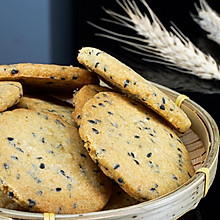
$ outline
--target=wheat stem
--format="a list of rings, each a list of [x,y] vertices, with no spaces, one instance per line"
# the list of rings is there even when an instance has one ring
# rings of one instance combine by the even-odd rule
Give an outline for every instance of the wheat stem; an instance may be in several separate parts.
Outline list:
[[[174,68],[187,73],[192,74],[205,79],[216,79],[220,80],[220,75],[219,68],[215,60],[209,55],[205,54],[200,50],[187,38],[179,31],[173,27],[171,27],[172,32],[167,30],[162,24],[146,2],[145,0],[141,0],[151,16],[148,17],[147,14],[141,12],[135,2],[136,1],[124,0],[121,1],[117,0],[118,3],[125,12],[127,16],[111,11],[113,10],[104,9],[106,13],[110,15],[117,22],[130,29],[134,30],[140,37],[134,37],[117,33],[93,24],[95,26],[108,34],[98,34],[100,35],[115,40],[133,47],[135,49],[146,53],[146,56],[156,56],[157,60],[153,59],[149,61],[164,63],[170,68]]]

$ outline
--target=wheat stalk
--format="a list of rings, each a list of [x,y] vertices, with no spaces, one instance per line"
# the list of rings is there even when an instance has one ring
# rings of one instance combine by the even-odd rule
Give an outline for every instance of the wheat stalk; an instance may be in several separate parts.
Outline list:
[[[121,1],[117,0],[117,2],[123,9],[127,15],[120,14],[108,9],[103,9],[115,20],[109,20],[105,19],[105,21],[112,22],[134,30],[138,36],[130,36],[117,33],[93,24],[92,25],[104,31],[107,34],[99,33],[97,35],[106,37],[121,42],[130,46],[135,49],[125,48],[131,51],[139,54],[143,56],[143,60],[147,60],[153,62],[158,62],[167,65],[167,67],[177,69],[180,71],[195,75],[204,79],[216,79],[220,80],[220,74],[218,65],[212,57],[203,53],[187,38],[178,30],[172,26],[171,27],[172,32],[167,30],[162,24],[148,5],[145,0],[141,0],[148,11],[150,16],[148,18],[147,14],[141,12],[135,2],[136,1],[124,0]],[[144,58],[146,57],[150,57],[150,59]]]
[[[201,28],[207,32],[208,32],[207,37],[220,45],[220,15],[211,8],[205,0],[200,0],[200,9],[196,4],[195,6],[198,13],[198,16],[192,15],[193,18],[195,22],[199,24]]]

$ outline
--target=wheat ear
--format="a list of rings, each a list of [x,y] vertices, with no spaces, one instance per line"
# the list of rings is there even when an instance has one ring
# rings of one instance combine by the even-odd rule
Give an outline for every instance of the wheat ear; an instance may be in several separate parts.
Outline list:
[[[148,18],[147,14],[141,12],[135,2],[136,1],[123,0],[121,1],[117,0],[117,2],[123,9],[127,15],[120,14],[108,9],[103,9],[115,20],[109,20],[105,19],[106,21],[115,23],[134,30],[138,36],[130,36],[117,33],[93,24],[96,28],[97,27],[106,33],[98,33],[97,35],[106,37],[123,43],[130,46],[135,49],[127,48],[127,49],[143,56],[143,60],[162,63],[166,65],[170,68],[178,69],[180,71],[195,75],[204,79],[216,79],[220,80],[220,74],[218,65],[212,57],[203,53],[187,38],[179,31],[171,25],[172,32],[168,32],[147,4],[145,0],[141,0],[148,11],[150,16]]]
[[[205,0],[200,0],[200,6],[199,8],[196,4],[195,6],[198,13],[198,16],[192,15],[193,18],[196,23],[198,23],[201,28],[207,32],[208,32],[207,37],[220,45],[220,15],[211,8]]]

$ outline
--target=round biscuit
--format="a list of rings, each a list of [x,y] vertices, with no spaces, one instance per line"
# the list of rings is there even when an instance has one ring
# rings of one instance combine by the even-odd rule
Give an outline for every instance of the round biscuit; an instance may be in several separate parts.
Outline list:
[[[87,84],[97,84],[99,81],[96,74],[84,69],[77,67],[69,66],[65,66],[50,64],[21,63],[16,64],[6,65],[0,65],[0,81],[4,80],[17,81],[21,82],[23,86],[28,89],[33,90],[44,90],[48,92],[67,93],[67,94],[72,93],[73,90]]]
[[[109,88],[97,85],[84,85],[79,91],[74,94],[73,99],[73,103],[74,109],[73,114],[72,112],[73,117],[78,125],[80,125],[81,113],[83,107],[86,102],[95,95],[100,92],[109,91]]]
[[[194,175],[194,170],[188,153],[182,142],[170,127],[166,124],[153,112],[145,106],[123,95],[112,92],[101,92],[96,95],[87,102],[85,104],[82,110],[82,116],[79,133],[85,144],[85,146],[91,157],[100,167],[106,175],[113,179],[131,196],[139,201],[144,201],[161,196],[174,190],[183,184]]]
[[[51,96],[35,95],[26,95],[22,97],[22,98],[16,106],[18,108],[23,108],[32,110],[41,111],[46,113],[50,113],[61,117],[64,120],[75,127],[77,127],[77,125],[72,115],[73,110],[73,106],[71,104]]]
[[[0,187],[3,192],[10,195],[11,199],[30,211],[36,212],[59,213],[83,213],[101,210],[107,202],[111,193],[111,182],[91,159],[87,153],[79,136],[77,129],[54,115],[36,111],[23,109],[17,109],[12,111],[8,111],[0,114],[0,167]]]
[[[108,54],[98,49],[89,47],[83,47],[79,52],[78,57],[78,61],[86,67],[100,75],[104,80],[108,82],[115,87],[116,87],[130,96],[141,102],[145,104],[160,115],[179,131],[184,132],[191,126],[191,122],[185,113],[165,94],[150,82],[130,68],[115,58]]]

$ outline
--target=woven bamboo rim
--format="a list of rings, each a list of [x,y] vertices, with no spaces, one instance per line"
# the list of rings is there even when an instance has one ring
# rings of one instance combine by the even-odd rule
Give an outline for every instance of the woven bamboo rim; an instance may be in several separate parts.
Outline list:
[[[81,214],[63,214],[43,213],[34,213],[11,210],[0,208],[0,219],[10,219],[14,218],[25,219],[45,219],[49,220],[56,219],[127,219],[137,217],[147,217],[147,219],[152,219],[159,218],[164,219],[177,219],[188,211],[195,208],[203,197],[207,194],[208,190],[213,182],[216,174],[219,146],[219,133],[217,125],[211,116],[202,108],[190,99],[185,99],[183,95],[180,105],[184,112],[188,115],[192,122],[192,128],[183,134],[178,133],[178,135],[184,143],[190,155],[193,164],[197,173],[185,184],[176,190],[168,194],[153,200],[130,206],[118,209]],[[174,101],[181,95],[165,87],[155,84]],[[185,200],[185,204],[180,204]]]

